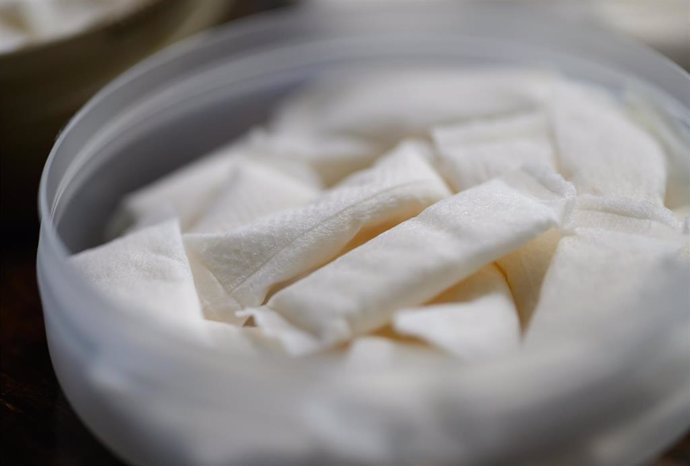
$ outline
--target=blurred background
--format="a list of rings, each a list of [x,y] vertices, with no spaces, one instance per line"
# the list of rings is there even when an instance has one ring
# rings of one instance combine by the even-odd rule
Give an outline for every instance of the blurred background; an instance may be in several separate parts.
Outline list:
[[[45,341],[41,311],[35,280],[35,253],[38,234],[37,191],[41,171],[54,140],[71,116],[99,89],[116,76],[156,51],[198,32],[268,10],[293,7],[324,8],[335,5],[365,9],[370,2],[366,0],[0,0],[0,200],[2,260],[0,267],[0,463],[11,465],[30,464],[53,465],[107,465],[120,463],[85,430],[62,396],[52,371]],[[612,29],[654,47],[685,68],[690,70],[690,0],[481,0],[500,2],[523,3],[584,24]],[[657,463],[665,466],[690,464],[690,446],[686,439]],[[396,0],[378,0],[395,8]]]

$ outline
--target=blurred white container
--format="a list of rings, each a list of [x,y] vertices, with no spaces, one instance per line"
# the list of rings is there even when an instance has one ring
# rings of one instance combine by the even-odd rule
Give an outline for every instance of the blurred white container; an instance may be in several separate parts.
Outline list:
[[[554,8],[566,15],[575,15],[585,22],[596,23],[632,37],[645,43],[655,48],[686,68],[690,68],[690,0],[586,0],[577,2],[560,0],[535,0],[544,6]]]
[[[630,36],[655,48],[686,68],[690,68],[690,0],[455,0],[466,4],[472,2],[521,4],[539,8],[563,16],[570,21],[581,21],[586,25],[595,24]],[[308,0],[314,4],[332,4],[355,5],[359,8],[387,2],[394,3],[390,0]],[[417,0],[421,2],[435,0]]]
[[[75,409],[95,434],[122,457],[135,464],[589,464],[614,465],[639,464],[652,458],[687,428],[688,408],[683,397],[688,388],[687,358],[667,354],[667,341],[687,324],[659,314],[647,327],[624,327],[615,339],[593,334],[586,347],[564,344],[515,355],[506,361],[468,368],[452,362],[435,365],[397,367],[388,371],[341,371],[327,363],[301,360],[256,363],[208,348],[174,328],[152,327],[143,315],[128,316],[104,300],[67,262],[68,255],[101,242],[103,228],[121,196],[224,143],[265,119],[278,100],[325,71],[368,65],[518,65],[551,67],[619,93],[631,86],[653,103],[668,125],[683,138],[690,138],[690,78],[679,68],[655,53],[603,32],[542,17],[535,11],[477,5],[463,10],[451,5],[397,7],[393,10],[339,11],[308,9],[265,16],[191,39],[134,68],[99,93],[72,121],[57,141],[44,171],[40,193],[42,225],[38,256],[38,273],[51,356],[62,387]],[[630,424],[660,399],[667,408],[643,424]]]

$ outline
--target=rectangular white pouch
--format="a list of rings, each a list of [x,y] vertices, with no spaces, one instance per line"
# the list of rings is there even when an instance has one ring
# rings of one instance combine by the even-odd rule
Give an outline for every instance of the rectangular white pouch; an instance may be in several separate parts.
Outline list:
[[[552,263],[545,277],[540,299],[525,336],[525,345],[540,344],[545,341],[574,337],[582,339],[603,330],[597,327],[604,325],[627,325],[641,317],[635,313],[653,313],[655,309],[640,309],[634,305],[648,289],[654,289],[653,281],[667,277],[668,270],[686,274],[690,284],[690,261],[682,248],[687,247],[688,239],[679,232],[675,238],[662,238],[600,228],[577,228],[574,232],[561,239]],[[690,305],[690,296],[685,304]],[[603,310],[611,310],[607,315]],[[611,311],[618,314],[609,315]]]
[[[171,218],[178,218],[183,232],[191,228],[220,192],[236,159],[233,147],[223,148],[191,164],[187,165],[148,185],[125,196],[119,208],[108,227],[109,233],[114,236],[119,234],[124,230],[132,231]]]
[[[457,192],[471,187],[519,168],[526,163],[545,165],[555,170],[557,166],[556,159],[549,134],[548,120],[543,112],[531,112],[489,119],[480,119],[453,125],[438,127],[432,131],[432,137],[438,152],[438,162],[442,172],[453,189]]]
[[[682,229],[680,222],[675,218],[672,212],[651,202],[609,197],[607,198],[589,195],[583,195],[576,198],[573,209],[562,227],[567,231],[583,227],[593,227],[615,231],[667,238],[677,238]],[[527,328],[538,302],[544,278],[557,248],[562,232],[557,229],[552,229],[531,241],[519,249],[497,261],[511,288],[520,314],[523,328]]]
[[[317,350],[365,333],[385,325],[396,310],[422,304],[507,253],[561,222],[574,194],[573,188],[553,172],[536,171],[517,171],[499,179],[493,180],[434,204],[419,215],[387,231],[274,295],[265,307],[251,310],[259,326],[276,327],[274,334],[280,338],[283,333],[288,334],[286,344],[294,346],[287,350],[298,353]],[[289,325],[298,330],[286,333]]]
[[[316,189],[320,188],[320,182],[313,170],[302,162],[285,158],[271,158],[251,145],[251,138],[244,138],[239,141],[220,148],[196,161],[176,170],[154,182],[126,195],[108,227],[108,235],[114,237],[126,230],[130,231],[173,218],[178,218],[183,232],[187,232],[195,226],[232,180],[232,175],[242,164],[264,162],[294,178],[298,182]]]
[[[261,305],[271,291],[285,283],[309,272],[333,259],[352,242],[362,241],[383,226],[388,227],[417,214],[429,205],[449,195],[448,188],[429,163],[428,147],[422,143],[404,143],[370,169],[359,173],[305,206],[265,217],[254,223],[224,234],[189,234],[184,239],[206,315],[214,319],[235,321],[234,312],[245,307]]]
[[[198,233],[222,233],[250,223],[268,214],[305,204],[317,196],[320,190],[295,178],[270,167],[267,163],[257,162],[245,158],[237,160],[232,167],[221,191],[192,228],[189,232]]]
[[[613,102],[610,97],[591,89],[573,84],[560,84],[554,87],[554,93],[545,104],[552,125],[555,142],[557,147],[561,173],[576,186],[579,194],[620,197],[647,201],[663,206],[666,188],[666,157],[660,145],[645,129],[640,127]]]
[[[413,336],[445,351],[465,362],[473,362],[506,354],[519,348],[521,337],[520,324],[511,292],[502,273],[494,264],[490,264],[443,293],[426,306],[400,310],[392,318],[394,330],[402,335]]]
[[[144,312],[171,320],[201,320],[203,317],[192,274],[186,255],[178,222],[174,219],[159,224],[146,227],[103,245],[74,255],[70,260],[89,280],[101,292],[119,306],[137,312]]]
[[[229,354],[236,354],[244,356],[259,356],[283,352],[281,342],[269,337],[259,328],[236,327],[224,323],[205,320],[185,251],[179,226],[176,220],[170,220],[152,226],[148,226],[101,246],[76,254],[70,260],[104,296],[125,312],[148,314],[156,324],[170,328],[182,337]]]
[[[329,187],[335,184],[354,172],[365,169],[374,163],[376,159],[386,152],[387,145],[383,145],[373,141],[365,141],[353,137],[337,136],[325,137],[321,134],[315,134],[310,132],[290,131],[255,130],[250,134],[249,143],[252,151],[260,155],[261,159],[299,178],[304,178],[305,172],[311,171],[321,185]]]

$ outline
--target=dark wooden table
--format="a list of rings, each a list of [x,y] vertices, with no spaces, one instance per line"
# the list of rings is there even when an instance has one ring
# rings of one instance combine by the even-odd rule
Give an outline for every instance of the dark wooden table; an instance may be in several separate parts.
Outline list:
[[[53,371],[46,343],[40,302],[35,277],[35,247],[20,246],[13,248],[3,248],[0,287],[0,464],[11,466],[30,465],[54,465],[75,466],[118,465],[123,464],[95,439],[80,421],[62,394]]]

